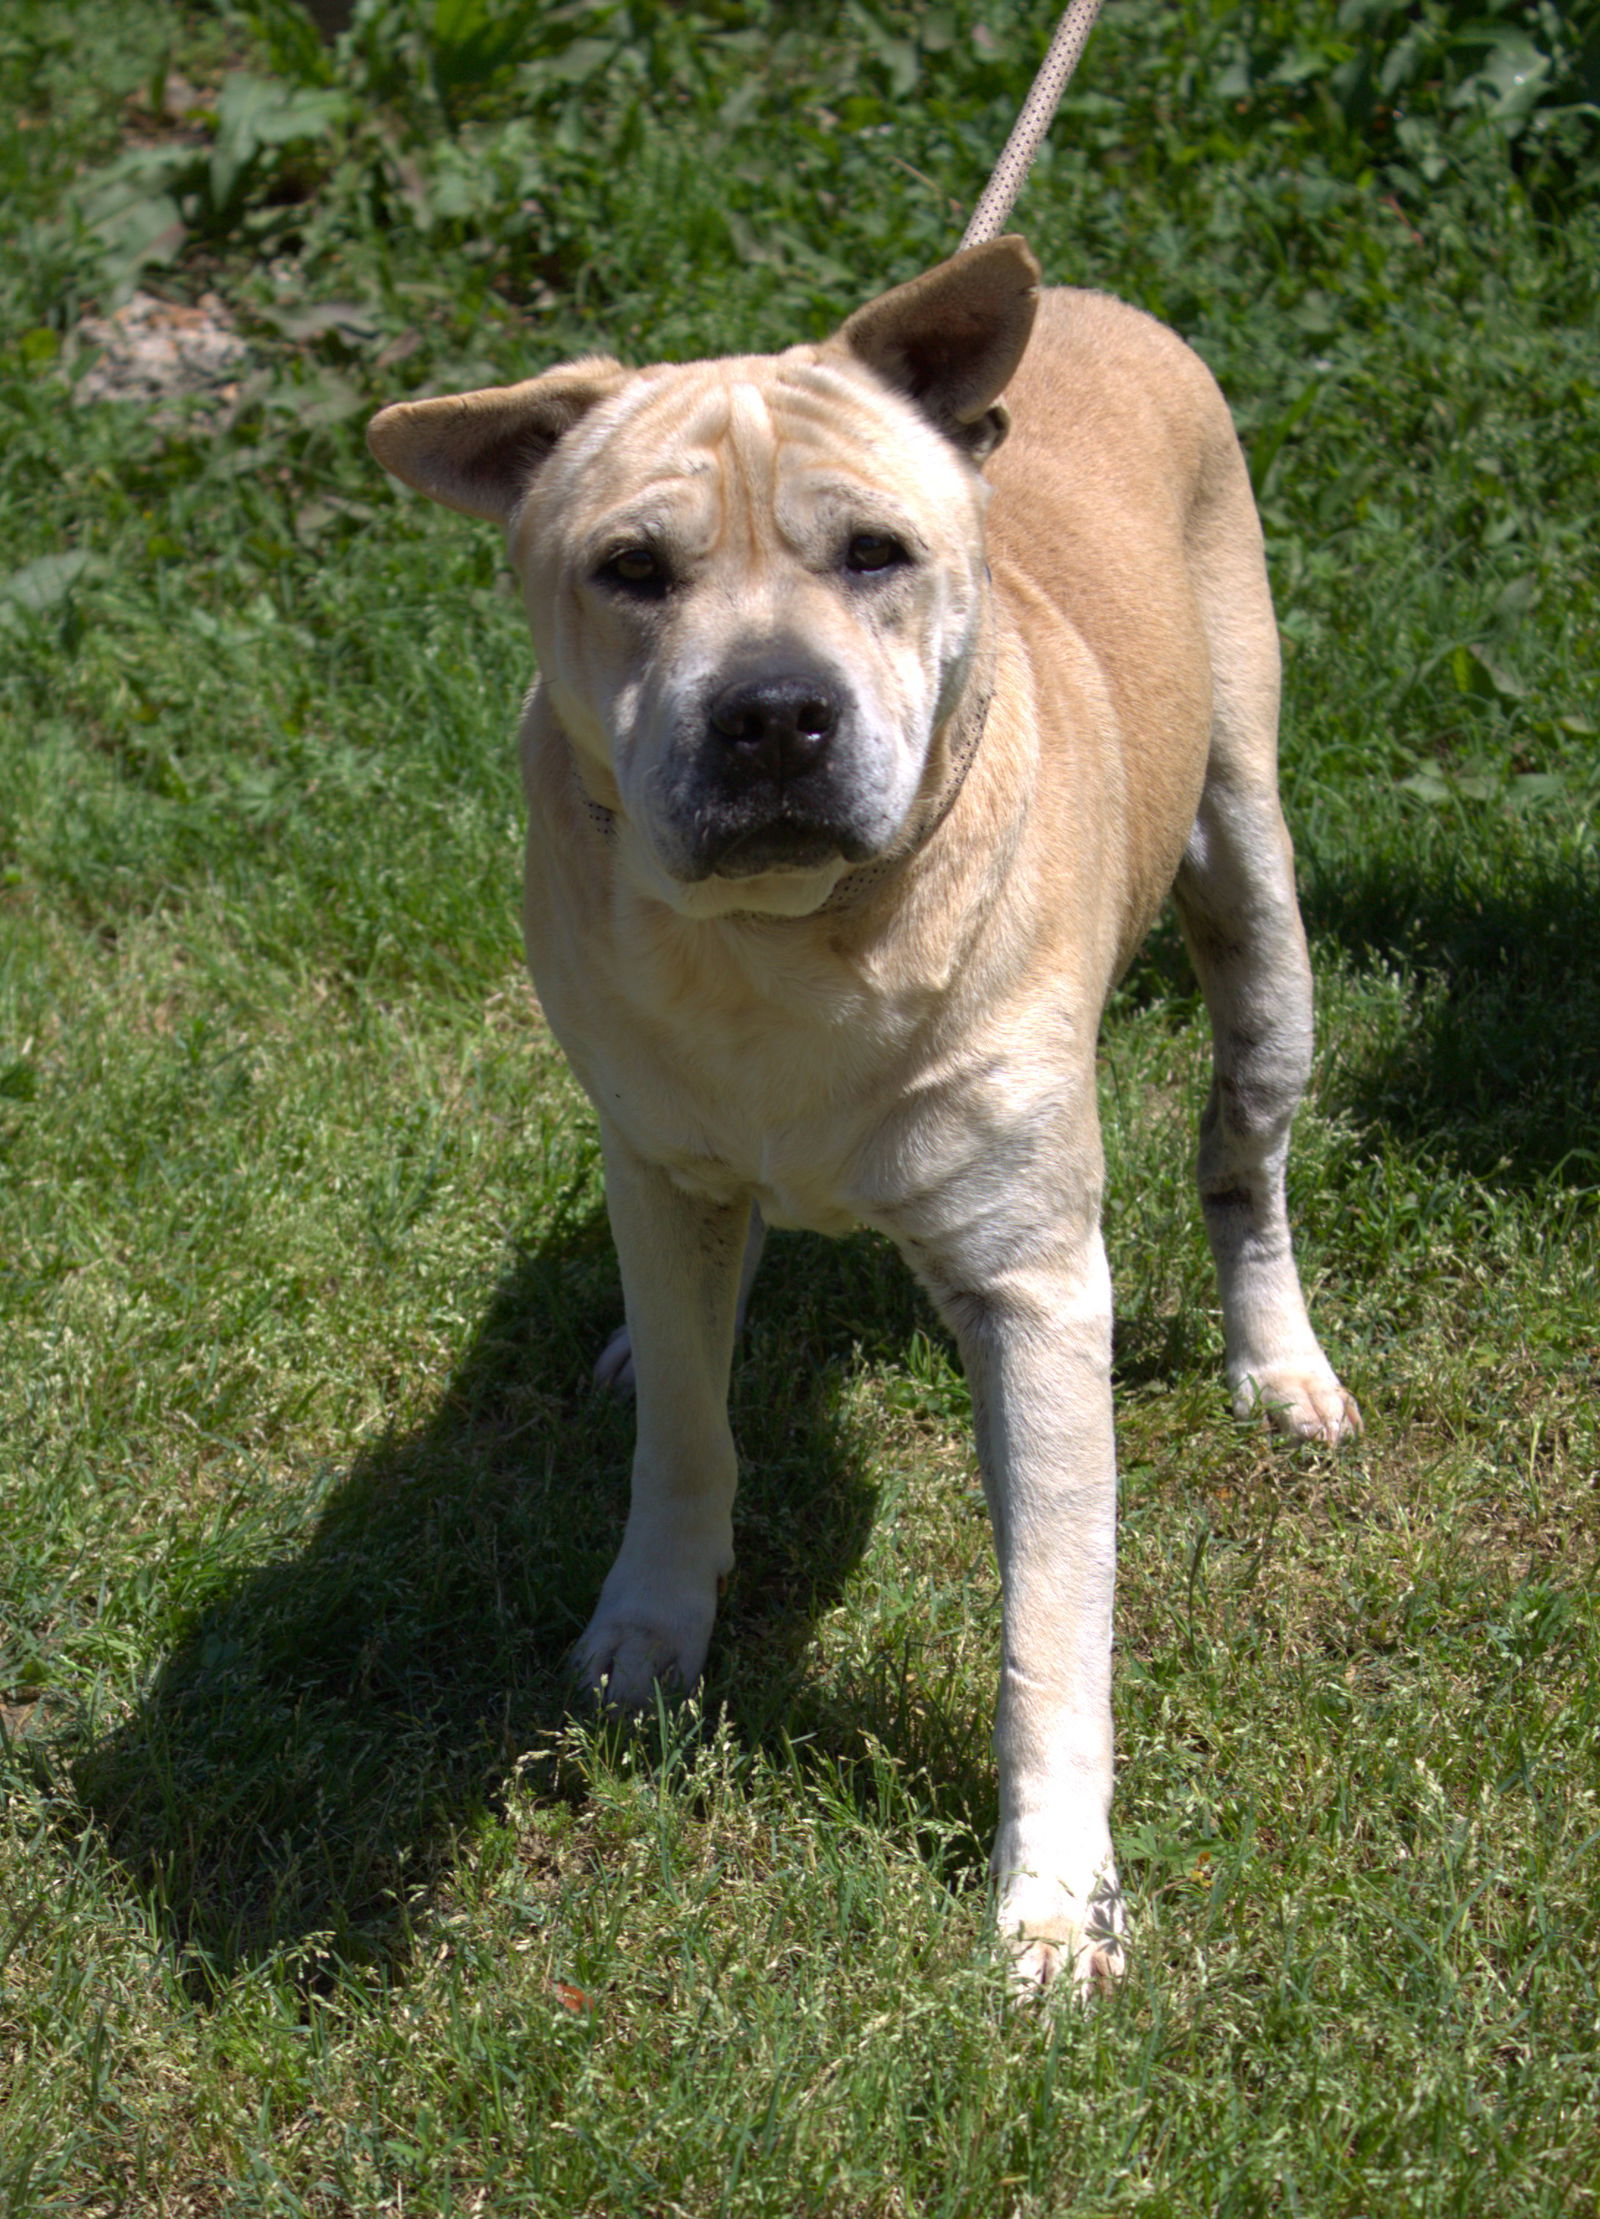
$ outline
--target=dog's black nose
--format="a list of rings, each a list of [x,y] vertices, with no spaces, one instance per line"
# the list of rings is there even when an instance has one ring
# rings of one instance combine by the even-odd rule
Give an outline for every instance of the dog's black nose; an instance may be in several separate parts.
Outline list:
[[[710,730],[725,747],[735,770],[751,779],[790,779],[812,767],[823,756],[839,719],[839,703],[829,688],[813,677],[781,676],[738,681],[724,688],[710,704]]]

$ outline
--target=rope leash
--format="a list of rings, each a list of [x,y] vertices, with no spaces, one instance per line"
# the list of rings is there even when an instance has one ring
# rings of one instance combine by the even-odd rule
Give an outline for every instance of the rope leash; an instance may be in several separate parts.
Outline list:
[[[1101,0],[1070,0],[989,182],[975,207],[959,246],[963,250],[998,236],[1023,186],[1099,12]]]

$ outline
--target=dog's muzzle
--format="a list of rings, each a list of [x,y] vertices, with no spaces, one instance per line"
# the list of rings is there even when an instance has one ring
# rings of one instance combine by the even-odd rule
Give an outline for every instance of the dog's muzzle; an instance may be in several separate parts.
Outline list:
[[[844,740],[850,708],[837,686],[816,672],[769,672],[727,681],[708,699],[700,727],[671,782],[669,813],[682,840],[681,875],[694,880],[715,876],[739,878],[773,870],[814,868],[838,858],[859,862],[872,850],[860,827]]]

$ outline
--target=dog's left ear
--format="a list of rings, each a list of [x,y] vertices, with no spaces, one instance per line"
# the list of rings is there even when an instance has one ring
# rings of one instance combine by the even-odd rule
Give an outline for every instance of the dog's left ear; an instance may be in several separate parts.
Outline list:
[[[1031,333],[1038,297],[1039,265],[1020,236],[1007,235],[969,249],[865,305],[846,320],[834,340],[912,402],[948,437],[978,462],[1003,440],[1010,420],[998,399],[1017,369]]]

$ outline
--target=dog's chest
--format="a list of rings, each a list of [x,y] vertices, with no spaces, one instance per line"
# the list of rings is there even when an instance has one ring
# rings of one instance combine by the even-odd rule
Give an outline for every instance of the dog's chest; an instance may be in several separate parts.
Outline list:
[[[840,1199],[841,1181],[819,1174],[815,1162],[790,1153],[779,1139],[779,1144],[747,1158],[742,1168],[723,1160],[685,1153],[665,1158],[665,1166],[676,1185],[689,1194],[715,1201],[754,1200],[768,1226],[809,1231],[835,1237],[843,1236],[861,1222],[860,1208]]]
[[[720,1203],[754,1199],[769,1224],[837,1236],[860,1224],[929,1232],[1021,1182],[1052,1189],[1059,1165],[1041,1182],[1041,1147],[1053,1160],[1075,1128],[1085,1042],[1063,1011],[1049,1021],[987,1006],[979,1017],[968,1004],[968,976],[875,975],[870,964],[824,970],[747,966],[733,978],[696,964],[692,992],[638,963],[607,970],[602,992],[592,970],[578,993],[546,996],[547,1012],[602,1116],[641,1157],[662,1167],[683,1190]]]
[[[683,1189],[720,1201],[752,1196],[769,1224],[839,1235],[859,1221],[863,1204],[857,1158],[875,1126],[885,1046],[826,1023],[784,1022],[778,1014],[751,1013],[744,1022],[669,1029],[654,1025],[596,1043],[585,1063],[598,1063],[596,1097],[640,1154],[664,1167]]]
[[[884,1199],[876,1139],[914,1090],[938,1026],[927,992],[893,990],[830,963],[774,959],[759,935],[712,960],[703,952],[708,929],[700,926],[701,949],[692,965],[670,960],[672,950],[631,951],[631,959],[577,982],[540,981],[547,1013],[600,1113],[644,1159],[661,1165],[685,1190],[718,1200],[754,1197],[768,1222],[836,1235],[874,1214]]]

